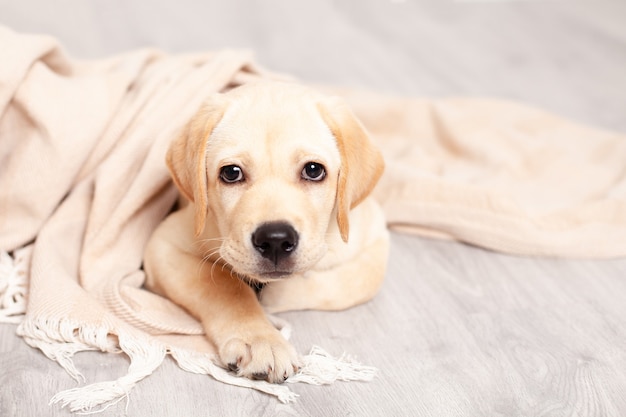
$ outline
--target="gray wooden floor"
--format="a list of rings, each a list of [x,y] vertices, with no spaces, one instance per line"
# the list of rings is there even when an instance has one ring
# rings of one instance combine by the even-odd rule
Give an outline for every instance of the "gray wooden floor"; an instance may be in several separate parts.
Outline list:
[[[368,304],[343,313],[299,312],[282,315],[294,325],[293,343],[304,353],[315,343],[336,354],[347,352],[380,369],[380,375],[371,383],[337,383],[329,387],[291,386],[301,396],[295,405],[283,405],[263,394],[230,386],[182,371],[170,360],[132,391],[129,398],[104,412],[102,416],[349,416],[626,416],[626,260],[598,261],[519,258],[451,242],[442,242],[394,234],[387,280],[379,296]],[[46,32],[60,38],[72,55],[89,59],[137,47],[154,46],[173,52],[238,47],[253,49],[263,66],[296,75],[304,80],[358,86],[410,96],[495,96],[525,101],[587,124],[626,132],[626,4],[623,0],[551,1],[352,0],[299,3],[279,0],[215,2],[179,1],[66,0],[61,2],[0,0],[0,22],[22,31]],[[65,416],[69,412],[46,404],[56,392],[76,385],[63,370],[14,336],[15,325],[0,325],[0,416]],[[124,357],[81,352],[75,361],[89,383],[123,374],[128,364]]]

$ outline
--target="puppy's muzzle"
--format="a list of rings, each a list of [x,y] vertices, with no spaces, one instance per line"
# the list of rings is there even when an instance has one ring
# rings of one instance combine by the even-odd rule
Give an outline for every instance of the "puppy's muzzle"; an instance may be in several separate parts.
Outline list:
[[[273,222],[266,223],[258,227],[253,233],[251,238],[253,246],[261,255],[264,258],[271,262],[275,269],[279,269],[279,265],[284,263],[296,249],[298,244],[298,233],[291,225],[285,222]]]

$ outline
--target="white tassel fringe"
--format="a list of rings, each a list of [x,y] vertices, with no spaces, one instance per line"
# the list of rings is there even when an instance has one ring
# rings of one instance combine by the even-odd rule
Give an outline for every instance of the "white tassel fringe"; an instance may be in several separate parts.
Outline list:
[[[21,322],[26,311],[28,287],[28,277],[30,262],[32,251],[32,245],[16,250],[13,257],[5,252],[0,252],[0,323],[10,323],[17,324]]]
[[[331,384],[337,381],[371,381],[376,375],[377,369],[373,367],[362,365],[352,357],[345,354],[338,358],[333,357],[319,346],[313,346],[309,354],[302,358],[303,365],[298,373],[286,380],[289,384],[298,382],[316,385],[322,385]]]
[[[139,340],[135,338],[127,338],[120,336],[120,347],[129,357],[131,362],[127,374],[115,380],[96,383],[81,387],[67,390],[57,393],[50,401],[50,405],[60,403],[62,408],[69,407],[70,411],[85,414],[100,412],[115,404],[124,398],[128,398],[131,389],[140,381],[149,375],[160,366],[166,356],[166,349],[159,344],[152,343],[147,340]]]

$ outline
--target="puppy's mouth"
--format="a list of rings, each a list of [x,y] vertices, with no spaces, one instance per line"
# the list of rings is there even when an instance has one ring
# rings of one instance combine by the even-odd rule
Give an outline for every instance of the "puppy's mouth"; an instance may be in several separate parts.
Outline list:
[[[286,277],[292,274],[292,272],[290,271],[275,271],[271,272],[266,272],[259,274],[259,278],[262,280],[269,279],[267,280],[281,279]]]
[[[294,271],[282,270],[276,270],[274,271],[269,271],[257,272],[253,274],[248,275],[249,280],[264,284],[279,280],[288,279],[288,277],[294,274]]]
[[[287,279],[294,272],[286,271],[273,271],[271,272],[250,273],[246,274],[236,273],[236,275],[240,280],[254,289],[257,293],[261,291],[265,285],[282,280],[283,279]]]

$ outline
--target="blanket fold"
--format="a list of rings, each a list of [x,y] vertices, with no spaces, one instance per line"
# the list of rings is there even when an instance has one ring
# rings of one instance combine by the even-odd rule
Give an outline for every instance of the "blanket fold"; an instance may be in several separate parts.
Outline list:
[[[387,162],[386,171],[377,189],[377,197],[383,206],[390,226],[402,231],[450,238],[497,251],[520,255],[590,258],[622,257],[626,252],[626,135],[586,127],[534,108],[504,100],[469,98],[426,100],[392,98],[370,93],[353,91],[346,94],[347,99],[381,146]]]
[[[89,410],[125,396],[129,389],[155,369],[169,352],[184,369],[210,374],[227,383],[239,383],[215,364],[214,348],[202,337],[202,327],[179,307],[143,289],[142,252],[151,233],[178,198],[163,161],[169,143],[208,95],[260,78],[279,77],[258,69],[249,52],[225,51],[171,56],[155,50],[140,50],[98,61],[71,60],[53,38],[19,34],[0,26],[0,176],[0,300],[1,320],[15,321],[16,313],[25,303],[25,275],[29,278],[28,303],[18,333],[30,344],[61,364],[75,379],[81,379],[70,358],[77,351],[94,349],[127,354],[131,359],[129,372],[117,380],[70,390],[52,399],[76,410]],[[376,192],[392,228],[422,235],[445,237],[512,254],[604,258],[626,256],[626,136],[577,125],[542,111],[509,102],[478,99],[425,100],[392,98],[376,94],[331,88],[333,94],[344,95],[384,152],[388,168]],[[294,397],[288,388],[240,380],[239,385],[251,386],[290,402]],[[359,378],[352,367],[345,378]],[[362,377],[370,378],[373,372],[368,367]],[[300,380],[324,380],[313,375]]]

